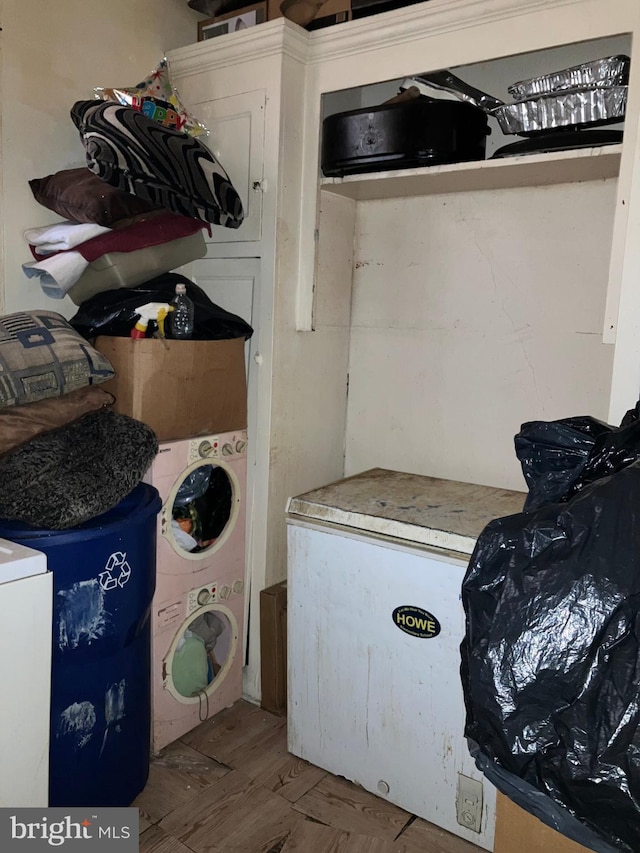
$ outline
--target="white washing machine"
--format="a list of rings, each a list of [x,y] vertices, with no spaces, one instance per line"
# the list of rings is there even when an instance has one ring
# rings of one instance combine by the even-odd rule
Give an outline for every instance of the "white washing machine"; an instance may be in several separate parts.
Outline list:
[[[0,754],[2,758],[2,770],[0,774],[0,808],[47,807],[49,802],[49,757],[53,576],[47,569],[46,554],[0,538],[0,685]]]
[[[152,618],[153,650],[153,704],[152,749],[158,751],[241,697],[245,615],[246,430],[162,443],[146,479],[159,490],[163,505],[158,519],[157,576]]]
[[[378,469],[374,469],[291,499],[288,507],[288,731],[290,752],[348,780],[487,850],[493,850],[496,791],[477,770],[464,741],[465,711],[460,676],[460,644],[466,631],[460,587],[478,535],[489,520],[521,511],[525,497],[521,493]]]

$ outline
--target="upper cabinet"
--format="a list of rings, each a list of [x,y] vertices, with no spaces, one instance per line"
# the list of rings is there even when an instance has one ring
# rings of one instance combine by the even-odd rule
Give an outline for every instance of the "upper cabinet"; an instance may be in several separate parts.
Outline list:
[[[212,243],[252,242],[261,240],[263,176],[264,122],[266,94],[263,88],[241,94],[211,99],[193,105],[193,111],[209,129],[210,133],[207,143],[226,170],[243,203],[245,218],[241,228],[236,230],[213,228],[211,237],[205,238]]]

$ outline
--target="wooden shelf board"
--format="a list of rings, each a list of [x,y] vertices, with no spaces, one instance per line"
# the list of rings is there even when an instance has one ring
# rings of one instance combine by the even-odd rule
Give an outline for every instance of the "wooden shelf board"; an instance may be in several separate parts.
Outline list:
[[[320,185],[323,191],[354,199],[358,201],[418,196],[430,194],[547,185],[618,177],[622,144],[613,145],[507,158],[353,175],[342,178],[323,178]]]

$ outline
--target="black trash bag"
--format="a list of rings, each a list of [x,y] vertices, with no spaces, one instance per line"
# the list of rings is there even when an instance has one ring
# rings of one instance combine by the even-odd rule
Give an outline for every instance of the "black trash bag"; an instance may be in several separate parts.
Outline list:
[[[536,421],[523,424],[514,440],[516,455],[520,461],[523,474],[529,490],[524,508],[528,511],[537,509],[545,504],[563,500],[572,484],[582,472],[597,437],[610,429],[608,425],[591,417],[585,416],[548,422]]]
[[[74,317],[69,321],[73,328],[86,339],[91,340],[99,335],[129,337],[137,318],[135,309],[149,302],[170,302],[175,294],[175,286],[179,283],[185,284],[187,296],[194,302],[194,340],[217,340],[243,337],[248,340],[254,332],[247,322],[213,303],[199,285],[176,273],[166,273],[138,286],[102,292],[82,303]],[[150,322],[147,329],[147,337],[151,337],[157,327],[155,323]]]
[[[231,517],[233,508],[233,488],[230,480],[223,468],[215,465],[201,465],[182,482],[173,504],[172,516],[175,521],[184,522],[183,528],[194,541],[195,545],[189,549],[193,554],[207,549],[221,536]]]
[[[568,500],[491,522],[479,536],[461,589],[467,629],[461,648],[461,672],[467,715],[465,733],[478,766],[499,789],[542,820],[590,849],[603,853],[640,851],[640,460],[584,485]],[[596,454],[590,454],[591,472],[621,465],[623,439],[639,429],[634,417]]]
[[[233,490],[231,482],[224,469],[218,466],[213,466],[209,482],[209,487],[205,493],[194,500],[194,504],[202,521],[202,530],[203,538],[208,541],[215,540],[221,536],[231,517],[233,506]]]
[[[529,491],[524,507],[525,512],[535,510],[550,503],[568,500],[588,484],[602,477],[612,474],[640,458],[640,402],[635,408],[627,412],[619,427],[614,427],[587,415],[548,422],[536,421],[523,424],[514,440],[515,448]]]

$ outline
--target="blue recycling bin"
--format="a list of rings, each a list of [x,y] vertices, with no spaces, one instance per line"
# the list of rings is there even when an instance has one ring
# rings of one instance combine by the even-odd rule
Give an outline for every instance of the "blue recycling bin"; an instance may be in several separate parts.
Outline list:
[[[141,483],[114,509],[79,526],[64,531],[40,530],[18,522],[0,520],[0,536],[46,553],[49,569],[53,572],[54,596],[49,795],[49,806],[128,806],[145,786],[149,772],[151,709],[151,604],[155,588],[156,518],[162,504],[155,488]]]

